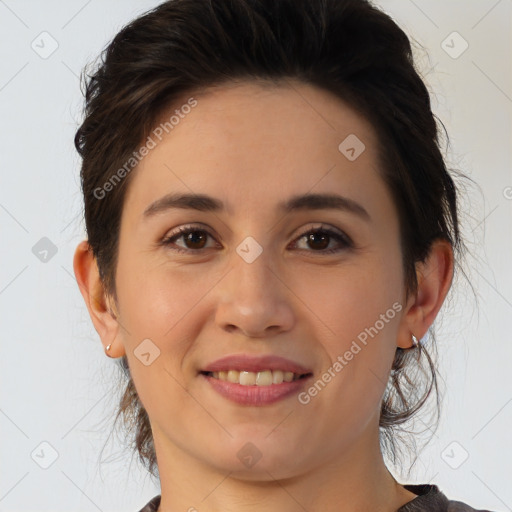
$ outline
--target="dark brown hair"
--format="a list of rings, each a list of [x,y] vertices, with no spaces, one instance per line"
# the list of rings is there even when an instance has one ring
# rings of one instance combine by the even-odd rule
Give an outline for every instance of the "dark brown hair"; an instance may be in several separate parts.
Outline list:
[[[240,80],[259,80],[279,85],[291,79],[314,85],[336,95],[371,122],[378,134],[382,177],[391,192],[399,214],[404,275],[407,296],[417,290],[415,264],[425,259],[434,240],[441,238],[450,241],[457,256],[463,254],[463,243],[459,232],[456,188],[440,150],[442,124],[432,112],[429,93],[415,66],[410,40],[392,18],[365,0],[170,0],[134,20],[122,29],[101,54],[101,60],[85,79],[85,119],[76,134],[75,145],[82,158],[81,178],[85,207],[85,220],[89,243],[96,258],[105,291],[116,300],[115,276],[119,230],[124,198],[134,172],[129,173],[109,191],[106,199],[98,198],[97,192],[138,149],[167,107],[184,95]],[[400,426],[414,415],[426,402],[433,388],[439,405],[435,363],[422,344],[412,351],[398,348],[382,404],[380,421],[382,445],[394,464],[397,453],[395,442]],[[152,434],[147,414],[139,398],[129,371],[127,359],[125,355],[120,361],[128,382],[115,421],[122,415],[141,460],[152,474],[157,470]]]

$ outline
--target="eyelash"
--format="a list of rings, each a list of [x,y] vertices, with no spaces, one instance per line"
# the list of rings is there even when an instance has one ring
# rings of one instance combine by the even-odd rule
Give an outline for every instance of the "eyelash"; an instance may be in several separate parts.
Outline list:
[[[304,232],[295,239],[297,241],[303,238],[307,235],[321,233],[335,239],[343,245],[343,248],[339,248],[324,250],[308,250],[302,249],[308,252],[312,252],[324,255],[336,253],[346,249],[353,248],[354,246],[353,242],[347,235],[341,234],[327,227],[320,226],[316,228],[311,229]],[[208,230],[198,226],[186,225],[188,226],[181,226],[173,233],[169,236],[162,239],[161,244],[178,253],[197,253],[202,251],[205,249],[185,249],[177,246],[171,247],[174,242],[185,235],[196,232],[200,232],[205,233],[212,238],[214,238]]]

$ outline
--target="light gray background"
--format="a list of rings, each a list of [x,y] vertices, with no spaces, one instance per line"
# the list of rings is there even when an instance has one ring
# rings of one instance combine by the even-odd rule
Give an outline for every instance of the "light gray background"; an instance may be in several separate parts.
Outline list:
[[[76,245],[84,237],[78,175],[80,162],[72,144],[82,105],[78,76],[84,64],[94,58],[123,24],[159,2],[145,0],[82,0],[58,1],[0,0],[0,148],[1,162],[0,215],[2,242],[0,273],[0,308],[2,324],[0,419],[2,445],[0,489],[0,511],[136,511],[159,491],[135,462],[130,467],[130,454],[121,454],[118,442],[109,442],[102,456],[110,462],[97,463],[111,426],[111,416],[118,401],[115,363],[104,355],[73,276],[72,257]],[[512,348],[509,319],[512,313],[512,228],[511,119],[512,104],[511,55],[511,0],[382,0],[378,3],[429,51],[418,53],[418,62],[432,92],[433,107],[448,129],[452,144],[447,156],[449,165],[470,175],[480,186],[467,188],[463,218],[470,251],[467,271],[479,299],[475,300],[468,285],[460,280],[438,322],[440,364],[445,383],[445,399],[441,424],[407,480],[392,470],[402,483],[436,483],[452,499],[464,500],[475,507],[501,511],[512,510],[512,442],[509,430],[512,424]],[[31,250],[42,237],[50,238],[58,252],[43,263]],[[455,59],[442,46],[457,54],[464,42],[452,32],[457,31],[470,47]],[[50,50],[53,38],[59,47],[44,59],[30,45],[39,46],[39,52]],[[47,470],[39,465],[51,462],[51,449],[42,442],[50,443],[59,456]]]

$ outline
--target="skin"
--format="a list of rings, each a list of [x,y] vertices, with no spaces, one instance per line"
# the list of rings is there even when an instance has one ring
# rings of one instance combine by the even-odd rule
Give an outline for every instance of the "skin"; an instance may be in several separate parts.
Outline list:
[[[127,192],[122,217],[116,278],[117,303],[103,291],[95,260],[85,241],[78,245],[74,259],[75,274],[93,323],[105,347],[112,342],[111,357],[127,356],[134,382],[152,426],[162,489],[161,511],[189,510],[214,511],[394,511],[417,496],[397,483],[384,464],[378,441],[380,406],[396,348],[410,347],[412,333],[420,340],[434,320],[450,287],[453,270],[453,252],[448,242],[436,241],[425,263],[417,266],[419,293],[405,300],[397,211],[379,172],[377,136],[371,124],[338,98],[313,86],[291,82],[273,88],[245,81],[194,95],[199,104],[140,162]],[[307,366],[317,380],[366,328],[373,325],[397,301],[403,307],[306,406],[294,396],[263,407],[238,405],[217,394],[197,373],[208,363],[232,353],[279,354]],[[369,222],[348,211],[308,210],[284,214],[276,211],[276,203],[305,192],[337,193],[360,203],[370,215]],[[172,209],[143,220],[144,208],[169,192],[204,193],[222,200],[229,208],[223,212]],[[348,235],[355,245],[352,249],[329,237],[328,248],[341,248],[337,253],[322,255],[322,243],[311,244],[302,236],[320,223]],[[193,223],[209,233],[201,250],[181,236],[174,245],[190,251],[182,255],[159,243],[178,227]],[[367,148],[355,161],[349,161],[337,147],[350,134],[356,134]],[[161,353],[148,367],[141,363],[133,351],[148,337]],[[235,250],[250,235],[264,250],[250,265]],[[242,464],[236,453],[249,441],[261,452],[261,459],[249,469]]]

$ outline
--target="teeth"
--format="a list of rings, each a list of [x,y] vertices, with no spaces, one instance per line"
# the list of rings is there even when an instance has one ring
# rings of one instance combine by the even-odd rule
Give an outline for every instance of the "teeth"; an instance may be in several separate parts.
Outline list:
[[[284,372],[279,370],[276,370],[272,372],[272,383],[275,384],[279,384],[283,382],[284,378]]]
[[[257,374],[253,372],[243,371],[242,370],[239,374],[239,383],[243,385],[255,385],[256,383],[257,377],[261,374]]]
[[[273,379],[272,372],[269,370],[265,371],[259,372],[256,375],[256,379],[255,383],[260,386],[268,386],[272,384],[273,383]]]
[[[269,386],[273,384],[279,384],[283,382],[291,382],[298,379],[300,375],[289,372],[284,372],[280,370],[266,370],[258,372],[230,370],[226,371],[213,372],[211,375],[215,378],[221,380],[248,386],[252,385],[263,386]]]
[[[227,372],[227,380],[230,382],[235,383],[239,383],[239,372],[234,370],[231,370]]]

